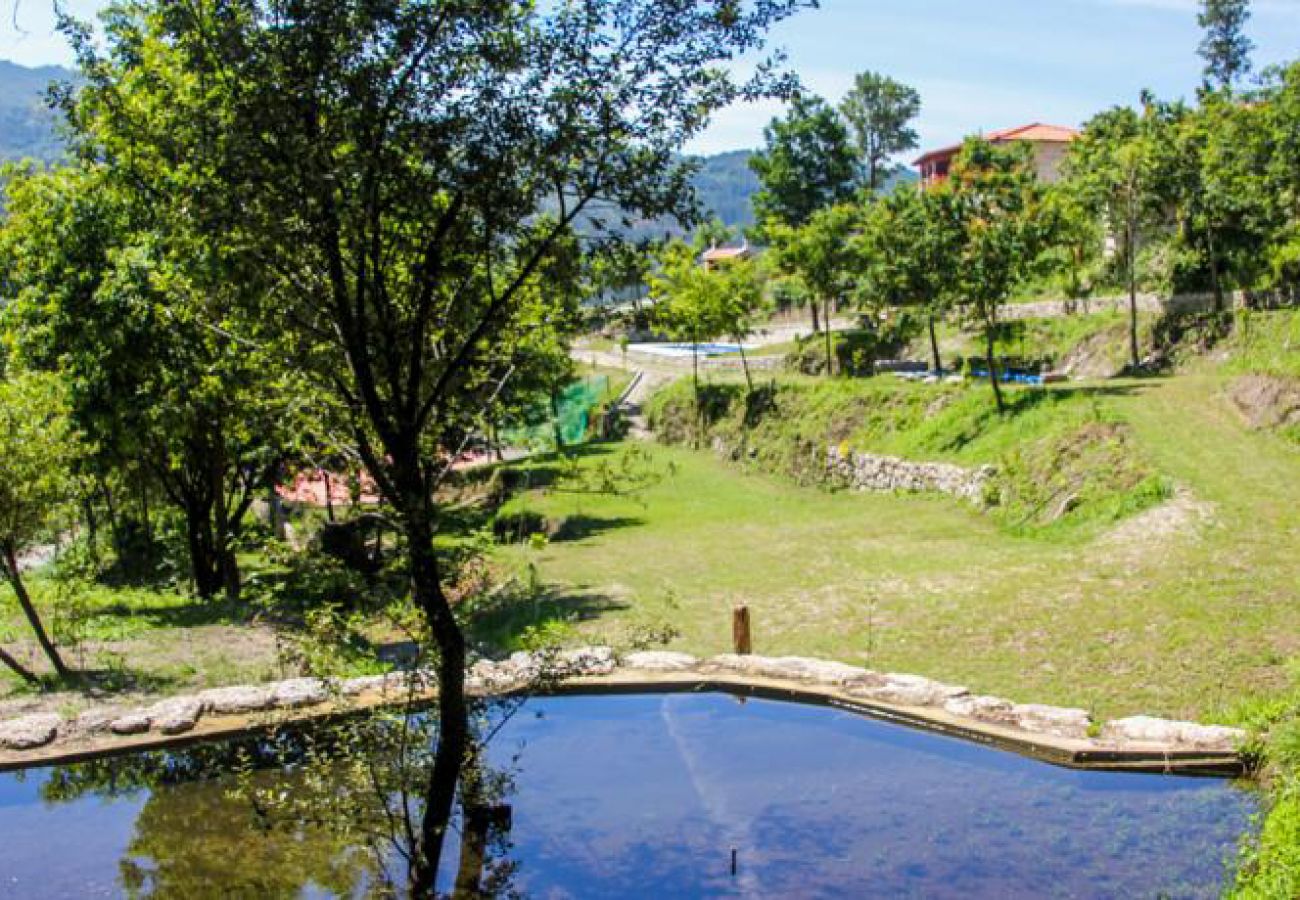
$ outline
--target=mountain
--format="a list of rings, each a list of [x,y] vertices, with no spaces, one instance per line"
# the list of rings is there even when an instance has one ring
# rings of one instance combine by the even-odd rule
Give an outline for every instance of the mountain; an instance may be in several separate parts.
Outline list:
[[[760,188],[758,178],[747,165],[753,151],[738,150],[705,157],[696,157],[700,167],[694,179],[694,186],[702,206],[708,215],[714,216],[730,227],[745,227],[753,224],[754,219],[751,198]]]
[[[46,90],[52,82],[75,80],[76,75],[73,71],[57,66],[30,68],[0,59],[0,161],[15,160],[29,157],[45,161],[57,159],[62,154],[62,145],[56,130],[57,115],[46,104]]]

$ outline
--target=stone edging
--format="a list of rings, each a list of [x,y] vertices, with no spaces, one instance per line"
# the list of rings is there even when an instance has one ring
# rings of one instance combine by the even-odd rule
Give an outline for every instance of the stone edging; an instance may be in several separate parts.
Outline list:
[[[859,490],[945,493],[983,506],[986,486],[996,474],[996,467],[990,466],[968,468],[946,463],[909,461],[905,459],[844,450],[832,444],[827,450],[827,471],[832,478],[850,488]]]
[[[1069,767],[1205,774],[1239,774],[1245,767],[1238,751],[1247,735],[1239,729],[1138,716],[1106,722],[1097,728],[1085,710],[1016,703],[913,675],[881,673],[839,663],[806,658],[723,655],[706,659],[665,651],[631,653],[619,660],[610,648],[590,647],[550,654],[516,653],[506,660],[477,662],[466,677],[469,692],[483,697],[535,691],[561,693],[622,693],[720,690],[827,704],[1000,747]],[[203,740],[226,739],[278,726],[436,698],[429,675],[416,672],[357,678],[334,682],[306,677],[256,686],[222,688],[169,699],[142,710],[92,710],[68,720],[53,714],[29,715],[0,723],[0,771],[80,761],[117,754],[175,747]]]

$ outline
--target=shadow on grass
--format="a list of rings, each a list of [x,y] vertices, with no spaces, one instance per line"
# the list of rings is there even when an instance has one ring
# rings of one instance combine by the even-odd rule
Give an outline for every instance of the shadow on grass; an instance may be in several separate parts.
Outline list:
[[[637,526],[646,524],[646,520],[639,517],[600,517],[585,515],[573,515],[564,518],[557,530],[549,537],[552,542],[576,542],[588,539],[613,530]]]
[[[553,452],[535,455],[524,460],[502,464],[500,469],[508,487],[512,492],[552,487],[568,473],[574,463],[609,456],[616,452],[617,441],[587,443],[569,448],[562,453]]]
[[[176,605],[139,607],[119,602],[96,608],[93,615],[97,618],[127,618],[147,623],[151,628],[181,628],[220,624],[245,624],[254,618],[256,610],[250,604],[231,604],[224,601],[205,601],[196,598]]]
[[[8,684],[0,684],[0,697],[36,696],[54,692],[74,693],[96,700],[106,700],[125,693],[170,694],[185,683],[173,675],[145,671],[122,664],[103,665],[102,660],[89,667],[78,667],[75,652],[68,648],[63,648],[65,659],[71,670],[69,677],[63,680],[33,660],[26,660],[29,667],[35,670],[40,684],[30,684],[13,677]]]
[[[467,631],[477,640],[498,649],[514,649],[526,632],[551,627],[567,627],[598,619],[608,613],[629,609],[630,603],[602,593],[588,590],[567,590],[551,587],[533,596],[519,594],[501,597],[475,610],[466,622]]]

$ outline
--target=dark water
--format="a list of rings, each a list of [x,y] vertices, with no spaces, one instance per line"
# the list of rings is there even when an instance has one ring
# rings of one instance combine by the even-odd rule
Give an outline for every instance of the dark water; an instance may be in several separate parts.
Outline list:
[[[512,829],[513,888],[528,896],[552,898],[743,896],[806,897],[1212,897],[1220,891],[1256,804],[1253,794],[1218,780],[1077,772],[832,710],[710,694],[624,697],[575,697],[532,700],[506,726],[491,746],[494,759],[516,761]],[[228,778],[191,781],[116,795],[110,784],[82,793],[55,790],[61,779],[78,778],[76,769],[0,776],[0,896],[8,898],[136,895],[260,897],[364,893],[375,857],[364,834],[325,836],[306,830],[268,835],[253,828],[247,799],[232,795]],[[296,791],[291,775],[264,772],[263,777]],[[737,848],[738,873],[729,873],[732,847]]]

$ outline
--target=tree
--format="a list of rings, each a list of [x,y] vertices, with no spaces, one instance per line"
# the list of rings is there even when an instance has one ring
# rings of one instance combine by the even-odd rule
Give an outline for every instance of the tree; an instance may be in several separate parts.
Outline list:
[[[1267,278],[1273,285],[1293,288],[1300,283],[1300,61],[1271,73],[1261,102],[1254,109],[1258,138],[1266,147],[1265,160],[1260,169],[1259,185],[1264,201],[1266,251],[1262,255],[1268,266]]]
[[[755,319],[765,307],[763,284],[757,266],[752,260],[740,259],[724,261],[709,269],[701,264],[697,247],[679,241],[667,245],[661,255],[659,270],[651,279],[651,291],[656,300],[655,319],[671,338],[693,344],[693,374],[697,407],[700,399],[698,369],[698,345],[714,338],[728,336],[741,345],[741,360],[750,393],[755,389],[742,344],[752,332]]]
[[[925,190],[900,190],[880,200],[869,210],[858,250],[863,262],[862,298],[869,306],[918,307],[926,319],[931,351],[931,365],[934,372],[942,372],[942,366],[936,332],[936,322],[956,303],[962,242],[962,228],[952,192],[944,183]]]
[[[812,305],[820,306],[825,327],[823,331],[828,375],[834,375],[834,358],[830,323],[833,309],[851,292],[858,262],[854,236],[860,224],[861,212],[858,206],[846,203],[824,208],[815,212],[807,223],[800,227],[781,226],[773,230],[773,247],[778,267],[787,274],[797,277],[807,291]]]
[[[893,156],[918,147],[918,135],[910,124],[921,112],[921,98],[916,90],[884,75],[868,71],[856,76],[855,83],[840,105],[840,112],[848,123],[861,168],[861,181],[865,190],[872,193],[878,192],[893,169],[887,164]]]
[[[817,96],[799,95],[793,100],[787,117],[774,119],[765,129],[765,148],[751,156],[749,164],[763,185],[752,200],[760,228],[765,232],[772,227],[782,225],[796,228],[806,224],[818,209],[851,199],[857,176],[855,158],[844,123],[834,109]]]
[[[1136,369],[1140,364],[1137,315],[1137,258],[1144,231],[1155,215],[1156,198],[1151,185],[1152,144],[1144,117],[1130,108],[1117,107],[1096,116],[1086,124],[1080,137],[1070,145],[1064,170],[1077,192],[1092,207],[1116,240],[1129,296],[1129,337],[1131,366]]]
[[[979,138],[968,139],[954,164],[950,179],[963,231],[962,250],[960,259],[961,289],[969,317],[980,325],[984,337],[988,375],[999,413],[1005,409],[994,351],[1001,307],[1009,298],[1014,288],[1033,273],[1039,257],[1052,240],[1052,224],[1043,203],[1044,189],[1034,173],[1030,148],[1026,144],[995,145]]]
[[[706,126],[712,112],[738,99],[764,97],[789,88],[770,65],[760,64],[753,79],[737,84],[723,63],[761,50],[769,27],[805,4],[797,0],[704,4],[689,0],[595,0],[578,4],[536,4],[510,0],[234,0],[119,9],[107,29],[109,57],[100,59],[88,34],[79,42],[97,134],[113,133],[107,164],[129,167],[131,153],[156,155],[166,170],[215,172],[223,190],[195,197],[177,180],[157,200],[194,219],[194,227],[242,249],[242,257],[278,283],[274,296],[240,298],[250,319],[278,330],[299,366],[333,391],[350,414],[358,449],[404,535],[413,604],[423,617],[438,676],[438,733],[426,802],[412,851],[410,891],[432,894],[470,735],[465,688],[466,640],[443,583],[446,562],[433,539],[441,518],[434,491],[444,473],[449,437],[472,427],[513,365],[511,336],[531,328],[555,266],[567,270],[573,224],[597,202],[613,202],[644,217],[692,217],[689,167],[681,161],[681,146]],[[177,130],[140,109],[183,112],[187,126]]]
[[[82,431],[93,436],[98,474],[138,468],[184,516],[191,573],[198,596],[209,599],[223,590],[231,600],[239,595],[240,577],[235,548],[252,501],[265,489],[291,438],[294,405],[303,405],[302,386],[286,376],[280,385],[275,359],[232,337],[235,330],[249,332],[232,321],[237,295],[267,289],[255,272],[224,265],[225,242],[200,240],[167,214],[165,207],[123,188],[148,165],[137,160],[129,173],[92,164],[17,174],[8,185],[9,218],[0,236],[5,277],[16,293],[5,315],[20,359],[28,366],[67,374],[72,413]]]
[[[76,491],[73,469],[81,449],[80,439],[70,419],[65,388],[55,376],[27,373],[0,382],[0,569],[9,584],[41,648],[59,677],[66,678],[70,673],[43,624],[23,581],[19,561],[20,554],[42,537],[49,534],[74,499]],[[0,661],[29,682],[38,682],[36,676],[0,647]]]
[[[1086,279],[1086,274],[1099,255],[1104,243],[1103,229],[1098,214],[1076,183],[1067,180],[1055,183],[1048,188],[1046,196],[1046,210],[1055,225],[1055,246],[1048,251],[1056,260],[1056,270],[1065,274],[1065,296],[1072,301],[1082,300],[1091,289]]]
[[[1205,63],[1204,74],[1206,84],[1224,90],[1230,90],[1235,82],[1251,70],[1250,54],[1255,45],[1245,34],[1245,26],[1250,17],[1250,0],[1202,0],[1197,24],[1205,31],[1198,51]]]

